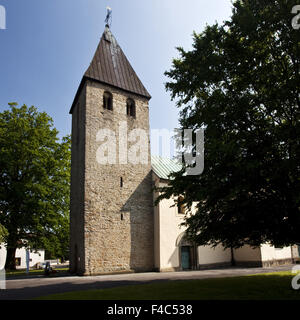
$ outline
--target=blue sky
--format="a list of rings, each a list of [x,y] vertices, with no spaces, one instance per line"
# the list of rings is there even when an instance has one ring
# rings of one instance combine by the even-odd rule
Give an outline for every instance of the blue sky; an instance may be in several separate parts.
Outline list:
[[[92,58],[104,29],[107,4],[113,9],[113,19],[111,29],[113,33],[133,67],[152,97],[150,104],[150,124],[153,129],[165,128],[171,130],[177,126],[178,111],[165,89],[164,84],[167,80],[163,73],[170,69],[173,58],[179,56],[175,47],[182,46],[187,50],[191,48],[193,31],[202,32],[206,24],[213,24],[216,20],[220,23],[231,16],[231,0],[83,0],[0,0],[0,4],[6,8],[7,30],[0,30],[0,112],[8,108],[7,103],[12,102],[36,106],[40,111],[45,111],[53,118],[55,127],[59,130],[61,136],[71,133],[71,118],[69,110],[80,81]]]

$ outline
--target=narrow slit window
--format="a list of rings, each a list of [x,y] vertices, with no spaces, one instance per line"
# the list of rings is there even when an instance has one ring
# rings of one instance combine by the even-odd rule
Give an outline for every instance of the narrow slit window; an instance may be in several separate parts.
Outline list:
[[[123,178],[121,176],[120,181],[120,187],[123,188]]]
[[[136,116],[136,109],[134,100],[129,98],[128,100],[127,98],[127,115],[132,117],[135,118]]]
[[[109,110],[113,111],[113,98],[111,93],[106,91],[105,93],[104,91],[103,98],[103,108]]]

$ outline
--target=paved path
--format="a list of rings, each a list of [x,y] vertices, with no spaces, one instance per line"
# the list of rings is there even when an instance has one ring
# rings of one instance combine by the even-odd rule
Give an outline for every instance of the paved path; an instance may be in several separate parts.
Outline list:
[[[269,268],[233,268],[179,272],[155,273],[138,273],[111,275],[107,275],[83,277],[72,276],[48,278],[42,276],[26,279],[7,279],[6,284],[7,290],[0,290],[0,300],[24,300],[51,294],[74,291],[85,290],[109,288],[126,285],[141,284],[158,281],[166,281],[183,280],[228,277],[239,276],[253,274],[274,272],[281,271],[291,271],[292,265]]]

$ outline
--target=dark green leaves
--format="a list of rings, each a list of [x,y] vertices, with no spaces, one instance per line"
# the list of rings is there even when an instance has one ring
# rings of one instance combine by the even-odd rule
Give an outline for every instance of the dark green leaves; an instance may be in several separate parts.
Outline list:
[[[70,169],[70,140],[67,136],[61,142],[57,137],[58,132],[53,126],[53,121],[47,114],[38,112],[36,108],[24,106],[18,108],[15,104],[11,104],[10,109],[0,114],[0,213],[0,222],[5,226],[9,233],[7,240],[8,247],[14,247],[29,246],[36,249],[41,248],[51,250],[55,247],[55,253],[59,255],[68,247],[68,242],[62,239],[67,238],[68,230],[69,191]]]
[[[172,69],[165,74],[171,79],[166,86],[180,109],[180,123],[183,128],[206,128],[205,137],[205,172],[200,176],[185,177],[182,173],[176,174],[168,189],[164,189],[164,197],[183,194],[189,206],[194,201],[199,202],[197,213],[186,220],[189,236],[199,244],[222,244],[227,247],[236,247],[248,244],[255,246],[267,241],[277,244],[286,245],[300,242],[300,145],[299,141],[300,125],[300,32],[293,29],[291,23],[292,18],[291,10],[297,1],[269,1],[254,0],[250,1],[235,1],[231,20],[221,25],[208,26],[202,34],[194,34],[192,51],[187,52],[180,48],[180,58],[174,60]]]

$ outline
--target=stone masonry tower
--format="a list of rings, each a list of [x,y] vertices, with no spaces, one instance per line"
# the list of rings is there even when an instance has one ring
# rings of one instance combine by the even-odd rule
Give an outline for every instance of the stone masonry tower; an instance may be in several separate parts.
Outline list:
[[[153,206],[150,153],[149,130],[149,116],[148,103],[151,97],[137,76],[111,32],[107,25],[93,59],[81,82],[70,111],[72,115],[72,156],[71,179],[70,232],[70,268],[72,272],[82,275],[134,271],[152,271],[154,262]],[[148,162],[133,164],[127,161],[126,157],[119,161],[119,152],[128,142],[128,150],[131,143],[124,134],[120,135],[120,123],[127,126],[128,135],[133,129],[141,129],[147,135],[147,154]],[[99,139],[99,133],[103,128],[115,133],[116,157],[116,163],[101,164],[97,159],[98,150],[102,143]]]

